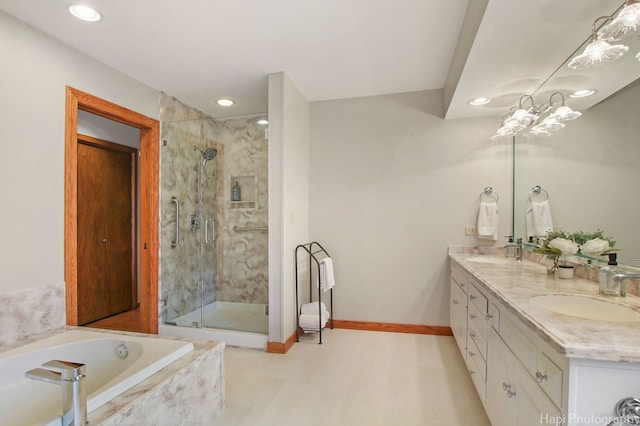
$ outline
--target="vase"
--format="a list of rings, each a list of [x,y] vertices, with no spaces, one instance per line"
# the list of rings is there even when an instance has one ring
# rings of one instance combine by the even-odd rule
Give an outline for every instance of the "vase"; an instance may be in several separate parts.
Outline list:
[[[555,275],[558,268],[558,257],[556,256],[546,256],[545,265],[547,269],[547,275],[551,276]]]
[[[558,277],[564,279],[572,279],[574,275],[574,266],[563,265],[559,265],[558,268]]]

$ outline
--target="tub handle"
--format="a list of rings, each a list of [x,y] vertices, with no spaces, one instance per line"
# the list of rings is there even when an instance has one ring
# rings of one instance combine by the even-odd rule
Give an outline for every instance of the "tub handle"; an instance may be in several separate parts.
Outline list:
[[[178,245],[180,241],[179,228],[179,202],[175,196],[170,200],[175,204],[176,225],[175,230],[175,238],[171,243],[171,247],[174,248]]]

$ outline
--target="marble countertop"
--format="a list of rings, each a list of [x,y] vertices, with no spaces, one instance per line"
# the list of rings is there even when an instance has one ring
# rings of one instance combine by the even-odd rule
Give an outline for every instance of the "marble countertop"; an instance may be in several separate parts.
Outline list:
[[[449,248],[449,258],[463,267],[485,286],[485,290],[502,304],[501,309],[507,308],[528,327],[562,354],[570,358],[576,358],[611,361],[640,362],[640,321],[632,322],[618,322],[588,319],[557,313],[543,308],[531,302],[533,297],[542,295],[555,294],[579,295],[611,303],[622,304],[640,313],[640,297],[630,295],[626,297],[604,296],[599,294],[597,283],[583,278],[563,279],[547,275],[545,266],[528,260],[519,261],[496,254],[481,254],[471,251],[458,250]]]

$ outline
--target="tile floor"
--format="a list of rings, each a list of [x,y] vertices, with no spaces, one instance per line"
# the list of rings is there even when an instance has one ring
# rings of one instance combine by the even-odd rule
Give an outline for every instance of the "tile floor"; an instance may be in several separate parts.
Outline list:
[[[306,335],[285,355],[269,354],[261,351],[228,347],[225,351],[226,385],[226,410],[214,423],[219,425],[302,426],[312,425],[325,426],[360,425],[373,426],[451,425],[481,426],[490,424],[468,374],[460,353],[452,337],[346,330],[334,329],[323,333],[323,345],[317,345],[317,335]]]

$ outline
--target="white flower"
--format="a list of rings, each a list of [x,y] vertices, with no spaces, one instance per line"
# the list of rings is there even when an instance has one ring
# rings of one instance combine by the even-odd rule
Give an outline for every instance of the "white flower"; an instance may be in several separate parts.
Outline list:
[[[574,241],[562,238],[556,238],[549,242],[548,247],[557,249],[561,251],[563,256],[567,256],[572,255],[577,253],[579,248],[577,244]]]
[[[581,252],[585,254],[599,255],[610,248],[608,241],[604,240],[600,238],[596,238],[586,241],[580,248]]]

